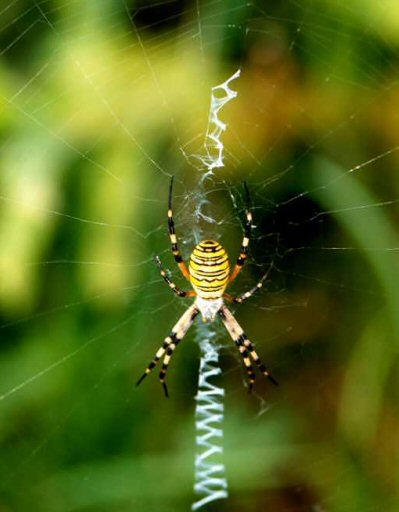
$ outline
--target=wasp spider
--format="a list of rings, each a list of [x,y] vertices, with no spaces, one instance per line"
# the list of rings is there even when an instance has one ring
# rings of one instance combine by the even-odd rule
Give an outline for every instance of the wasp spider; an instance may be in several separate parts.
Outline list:
[[[231,274],[228,257],[225,250],[218,242],[211,240],[202,241],[195,247],[191,255],[188,269],[179,251],[172,210],[173,177],[172,177],[169,190],[168,213],[168,227],[174,258],[183,275],[191,284],[194,290],[190,291],[184,291],[171,281],[161,263],[159,257],[154,258],[160,270],[161,275],[173,292],[180,297],[196,297],[195,302],[189,307],[178,321],[157,352],[142,376],[138,381],[137,386],[151,372],[163,357],[163,362],[159,376],[166,396],[168,396],[168,390],[166,384],[166,375],[169,364],[174,351],[187,332],[197,315],[201,313],[204,322],[213,321],[219,316],[237,347],[241,355],[248,374],[250,393],[256,380],[251,360],[255,363],[261,372],[274,384],[279,385],[261,361],[254,347],[224,302],[243,303],[262,287],[267,275],[263,276],[256,286],[236,298],[225,293],[225,289],[239,274],[247,258],[252,225],[252,215],[250,209],[246,210],[246,222],[241,251],[234,268]],[[248,206],[250,202],[247,186],[244,182]]]

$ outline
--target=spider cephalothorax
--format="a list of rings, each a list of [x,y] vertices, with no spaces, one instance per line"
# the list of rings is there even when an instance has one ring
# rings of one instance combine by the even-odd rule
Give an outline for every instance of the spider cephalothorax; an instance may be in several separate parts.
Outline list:
[[[158,257],[155,258],[163,278],[178,297],[196,297],[195,302],[189,307],[178,321],[157,352],[144,373],[137,383],[139,385],[163,357],[163,362],[159,377],[167,397],[168,392],[165,380],[168,366],[173,352],[186,333],[196,317],[200,312],[204,322],[213,321],[219,316],[239,350],[247,370],[249,381],[249,391],[251,391],[255,380],[255,375],[252,365],[251,360],[257,365],[261,372],[277,386],[276,380],[271,375],[257,354],[254,347],[230,311],[224,303],[225,300],[236,303],[242,303],[254,294],[262,286],[267,274],[263,276],[256,286],[238,297],[233,297],[225,292],[226,287],[236,278],[246,261],[252,225],[252,213],[247,209],[245,230],[240,254],[231,275],[227,253],[218,242],[211,240],[202,241],[195,247],[191,255],[188,269],[183,260],[178,247],[173,218],[172,203],[173,177],[172,177],[169,190],[168,213],[168,227],[174,258],[185,278],[189,280],[194,290],[186,292],[182,290],[170,280]],[[244,182],[248,205],[250,201],[248,190]]]

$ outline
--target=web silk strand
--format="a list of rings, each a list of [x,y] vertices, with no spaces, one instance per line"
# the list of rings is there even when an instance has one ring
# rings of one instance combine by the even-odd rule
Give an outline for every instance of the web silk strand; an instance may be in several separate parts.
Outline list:
[[[221,370],[219,366],[219,356],[217,346],[211,342],[212,334],[208,329],[202,328],[199,334],[200,338],[201,359],[200,361],[198,391],[196,397],[196,442],[198,450],[195,460],[195,480],[194,491],[204,497],[192,504],[192,510],[197,510],[212,501],[228,497],[228,486],[225,474],[225,465],[218,459],[222,459],[223,450],[221,443],[223,436],[222,426],[224,415],[224,407],[223,402],[224,390],[212,382],[214,378],[221,374]]]
[[[207,128],[204,145],[205,149],[205,155],[200,156],[200,160],[205,166],[207,170],[206,176],[212,174],[214,169],[224,167],[224,146],[221,137],[227,128],[227,124],[220,120],[219,115],[220,110],[230,101],[236,97],[238,93],[230,88],[230,83],[240,76],[241,70],[239,69],[229,78],[224,82],[212,88],[211,97],[211,102]]]
[[[224,390],[213,381],[221,372],[219,365],[219,346],[211,339],[216,335],[211,330],[211,326],[201,325],[198,330],[197,338],[201,353],[195,414],[196,438],[195,476],[194,491],[201,497],[191,506],[194,512],[212,501],[228,498],[228,484],[225,474],[225,466],[223,462],[223,448],[222,444],[223,434],[224,407],[223,400],[225,394]],[[237,96],[237,92],[229,88],[230,82],[240,76],[240,69],[223,83],[212,88],[208,126],[205,137],[205,154],[199,158],[207,170],[203,178],[213,174],[213,170],[224,166],[223,159],[224,146],[221,137],[228,126],[219,119],[219,112],[229,101]],[[198,216],[204,220],[213,221],[199,211]],[[201,239],[199,227],[195,234],[197,239]]]

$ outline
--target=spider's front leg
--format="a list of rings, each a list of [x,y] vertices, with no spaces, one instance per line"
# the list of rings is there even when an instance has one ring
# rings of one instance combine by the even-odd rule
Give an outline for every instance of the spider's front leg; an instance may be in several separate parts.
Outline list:
[[[165,339],[163,344],[156,353],[154,357],[139,380],[138,380],[136,385],[139,385],[144,379],[155,367],[158,363],[160,359],[164,356],[164,360],[159,377],[163,387],[166,397],[168,397],[168,391],[165,380],[169,362],[176,347],[183,338],[192,324],[199,312],[195,305],[191,305],[185,312],[173,328],[170,334]]]
[[[229,278],[229,282],[233,281],[241,271],[244,264],[247,258],[248,254],[248,248],[250,240],[253,220],[250,203],[251,205],[250,195],[245,181],[244,186],[246,197],[247,206],[246,215],[246,222],[244,231],[244,235],[241,248],[240,254],[238,258],[235,266]]]
[[[260,370],[274,385],[278,386],[278,382],[274,378],[260,359],[256,351],[254,346],[250,341],[230,311],[226,306],[222,306],[219,312],[219,314],[225,326],[231,337],[238,347],[243,358],[245,366],[247,367],[248,374],[250,381],[249,388],[249,392],[251,392],[254,380],[254,375],[251,375],[252,370],[249,357],[253,360]]]
[[[186,265],[184,262],[178,246],[177,236],[175,230],[172,207],[173,183],[173,175],[171,178],[169,191],[168,204],[168,229],[172,248],[172,252],[175,260],[179,268],[186,279],[190,281],[190,275]]]

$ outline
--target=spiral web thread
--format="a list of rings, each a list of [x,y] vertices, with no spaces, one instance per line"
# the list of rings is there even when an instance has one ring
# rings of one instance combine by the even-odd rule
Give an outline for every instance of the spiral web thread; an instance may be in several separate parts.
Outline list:
[[[225,394],[224,389],[216,385],[212,380],[222,372],[219,366],[219,346],[211,339],[216,335],[211,330],[211,326],[201,325],[198,329],[198,337],[201,353],[195,415],[197,453],[195,459],[195,478],[194,491],[202,497],[192,504],[192,510],[197,510],[213,501],[228,498],[228,485],[225,473],[225,467],[222,461],[223,447],[222,448],[224,410],[223,399]],[[198,157],[206,167],[207,171],[203,178],[213,173],[213,169],[223,167],[223,144],[221,136],[228,126],[218,118],[219,112],[226,103],[237,96],[237,92],[229,88],[230,82],[240,76],[240,69],[223,83],[212,88],[210,111],[208,126],[205,138],[205,147],[206,155]],[[200,230],[198,229],[196,235],[200,239]],[[207,216],[201,215],[202,219],[207,220]]]

